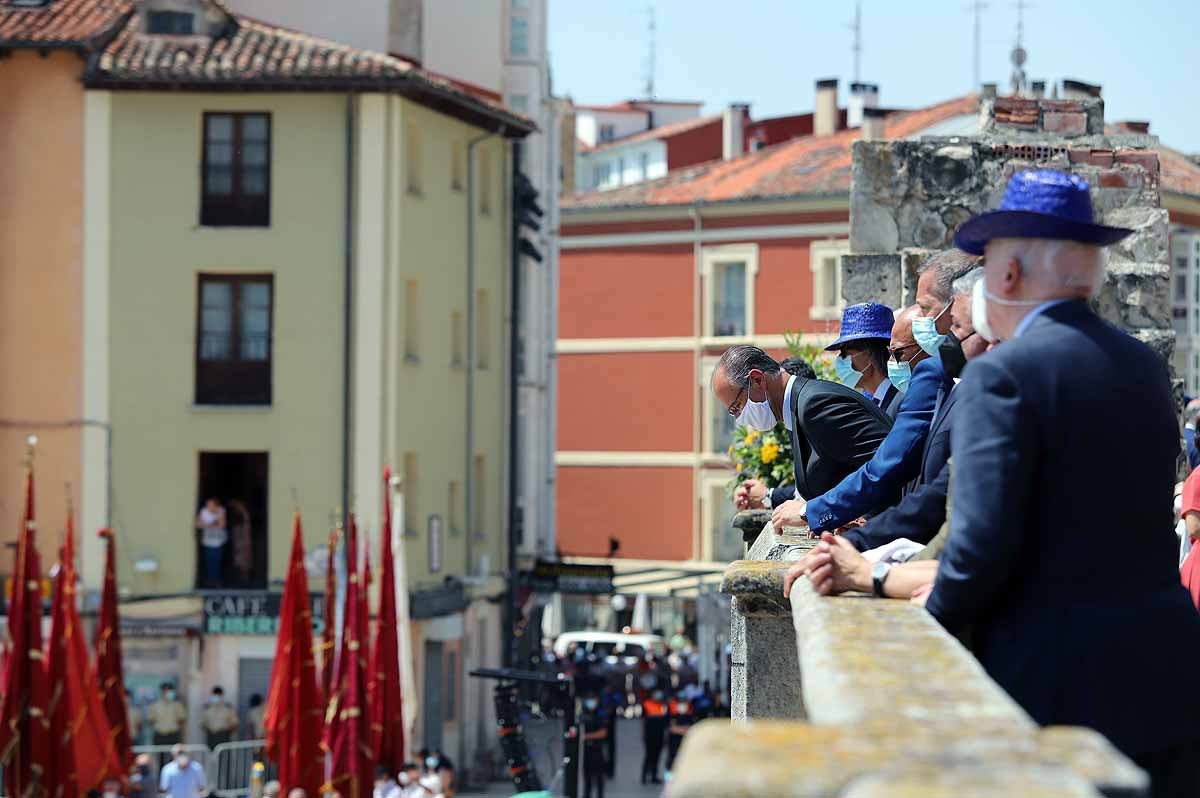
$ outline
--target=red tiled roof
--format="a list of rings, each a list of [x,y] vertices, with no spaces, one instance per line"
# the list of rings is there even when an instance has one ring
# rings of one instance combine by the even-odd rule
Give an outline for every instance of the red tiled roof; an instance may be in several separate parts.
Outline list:
[[[1157,150],[1160,161],[1160,186],[1161,190],[1184,195],[1200,196],[1200,165],[1181,152],[1161,146]]]
[[[822,136],[804,136],[728,161],[715,161],[675,171],[660,179],[614,189],[578,194],[561,199],[562,209],[608,208],[634,206],[673,205],[804,195],[847,194],[850,188],[851,144],[861,136],[857,128]],[[944,120],[975,112],[979,98],[972,94],[950,100],[927,108],[889,114],[885,119],[885,136],[890,139],[905,138]]]
[[[720,114],[690,119],[664,125],[605,142],[589,149],[593,151],[599,151],[639,142],[662,139],[722,120]]]
[[[532,121],[505,108],[503,104],[399,57],[361,49],[290,30],[229,12],[218,0],[208,0],[227,15],[227,25],[216,35],[161,35],[144,33],[141,14],[132,14],[126,24],[103,49],[94,66],[84,76],[88,87],[143,89],[170,88],[247,91],[277,89],[394,91],[432,108],[483,127],[505,126],[507,135],[523,135],[537,128]]]
[[[114,29],[132,9],[131,0],[52,0],[41,6],[23,6],[11,0],[0,0],[0,47],[59,47],[86,48]]]

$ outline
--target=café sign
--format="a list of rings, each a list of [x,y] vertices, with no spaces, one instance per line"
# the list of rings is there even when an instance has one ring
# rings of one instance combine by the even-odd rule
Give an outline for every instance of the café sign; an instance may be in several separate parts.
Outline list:
[[[205,634],[219,635],[272,636],[278,635],[282,594],[265,591],[236,591],[223,593],[209,593],[203,596],[203,630]],[[310,605],[314,635],[320,637],[323,627],[324,594],[311,594]]]

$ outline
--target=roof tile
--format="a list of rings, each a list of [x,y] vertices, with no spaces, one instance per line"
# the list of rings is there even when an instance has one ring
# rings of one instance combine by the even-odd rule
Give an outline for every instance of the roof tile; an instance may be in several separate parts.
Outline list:
[[[860,137],[859,129],[847,129],[829,135],[799,137],[729,161],[718,160],[672,172],[660,179],[608,190],[589,192],[562,198],[562,209],[574,209],[687,204],[804,195],[848,193],[850,185],[851,144]],[[965,95],[928,108],[889,114],[885,119],[885,135],[889,138],[905,138],[946,119],[974,112],[979,104],[977,95]]]
[[[0,45],[10,47],[42,46],[49,47],[86,47],[111,30],[132,10],[132,0],[52,0],[41,6],[23,6],[11,0],[0,0]]]

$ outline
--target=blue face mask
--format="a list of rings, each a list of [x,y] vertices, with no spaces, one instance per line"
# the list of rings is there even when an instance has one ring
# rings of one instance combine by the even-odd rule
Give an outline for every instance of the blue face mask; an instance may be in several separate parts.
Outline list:
[[[936,323],[951,307],[952,302],[946,305],[936,317],[915,317],[912,321],[912,330],[915,341],[926,353],[932,356],[936,356],[942,342],[946,339],[946,335],[938,332],[936,328]]]
[[[911,379],[911,368],[909,362],[899,363],[893,360],[889,360],[888,364],[888,377],[891,383],[902,393],[906,392],[909,383]]]
[[[838,382],[850,388],[855,388],[862,376],[862,373],[854,368],[851,358],[840,355],[834,359],[835,372]]]

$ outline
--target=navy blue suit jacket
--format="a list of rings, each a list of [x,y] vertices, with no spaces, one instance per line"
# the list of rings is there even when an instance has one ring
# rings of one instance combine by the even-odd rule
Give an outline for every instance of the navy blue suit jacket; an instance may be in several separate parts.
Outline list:
[[[843,536],[859,550],[864,552],[904,537],[919,543],[929,543],[938,532],[945,520],[949,478],[950,434],[958,394],[952,381],[947,380],[939,393],[940,400],[926,440],[921,463],[921,471],[913,487],[896,506],[887,509],[871,519],[862,527],[847,531]]]
[[[938,392],[946,377],[939,358],[930,356],[916,365],[894,424],[873,457],[831,489],[808,500],[806,514],[811,531],[832,530],[869,513],[878,512],[896,503],[904,486],[919,474],[926,438],[933,418]]]
[[[1085,725],[1097,729],[1132,757],[1200,739],[1200,692],[1191,689],[1200,657],[1200,617],[1180,583],[1172,506],[1180,434],[1165,362],[1148,347],[1096,317],[1083,301],[1071,301],[1042,311],[1022,334],[968,364],[963,376],[952,438],[954,469],[952,526],[926,608],[952,632],[971,625],[976,654],[990,675],[1041,724]]]

